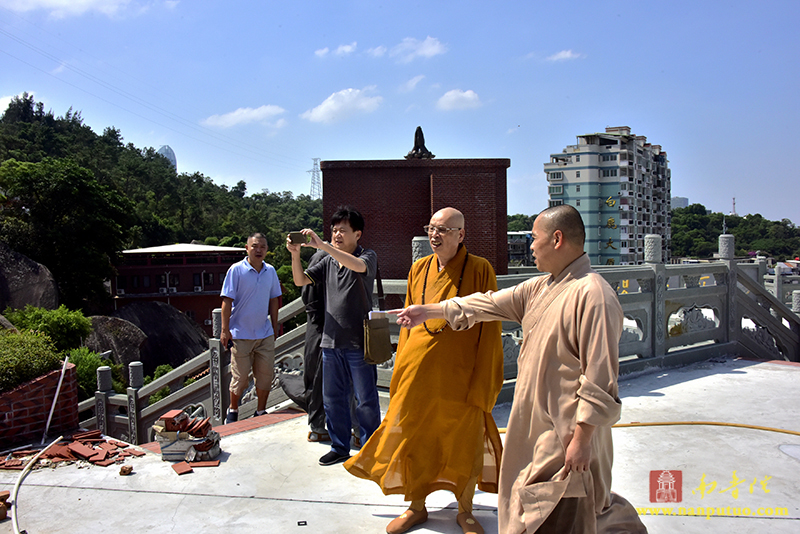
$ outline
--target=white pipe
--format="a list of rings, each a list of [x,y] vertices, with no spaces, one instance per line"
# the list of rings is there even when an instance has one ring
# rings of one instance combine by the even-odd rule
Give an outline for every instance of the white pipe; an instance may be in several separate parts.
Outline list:
[[[62,439],[63,435],[59,437],[43,449],[28,462],[16,482],[11,495],[11,503],[12,525],[15,534],[21,534],[19,529],[17,513],[17,496],[20,485],[29,472],[43,454]]]
[[[65,356],[64,362],[62,368],[61,374],[59,380],[55,394],[51,407],[42,439],[41,441],[41,445],[44,445],[47,436],[56,404],[60,391],[68,362],[69,357]]]

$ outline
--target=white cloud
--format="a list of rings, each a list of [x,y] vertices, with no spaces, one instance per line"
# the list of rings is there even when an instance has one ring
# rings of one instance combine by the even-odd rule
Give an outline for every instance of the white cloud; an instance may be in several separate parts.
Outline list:
[[[407,63],[419,57],[428,58],[447,52],[447,46],[440,42],[438,39],[428,36],[423,42],[413,38],[404,38],[401,43],[395,46],[389,54],[393,57],[398,57],[401,62]]]
[[[203,125],[212,127],[223,128],[229,128],[234,126],[256,122],[260,122],[276,128],[282,127],[286,123],[281,119],[274,123],[270,124],[270,120],[286,111],[282,108],[274,105],[264,105],[257,108],[239,108],[232,112],[220,115],[213,115],[202,121]]]
[[[324,57],[329,53],[329,49],[328,47],[324,47],[326,48],[319,49],[314,52],[318,57]]]
[[[387,51],[386,47],[381,45],[377,47],[368,49],[367,54],[371,56],[376,58],[381,57],[385,55]]]
[[[14,95],[10,96],[4,96],[0,97],[0,114],[5,113],[13,97],[17,95]]]
[[[379,96],[368,96],[375,90],[375,86],[368,86],[362,90],[350,88],[334,93],[319,105],[301,114],[301,118],[314,122],[328,123],[340,120],[359,113],[371,113],[379,107],[383,99]]]
[[[444,94],[437,102],[437,106],[439,109],[446,110],[467,109],[480,107],[481,104],[478,94],[471,90],[463,91],[459,89],[454,89]]]
[[[38,10],[44,10],[49,12],[51,16],[58,18],[63,18],[69,16],[81,15],[87,12],[94,11],[109,15],[114,15],[126,7],[131,4],[131,0],[0,0],[0,6],[4,7],[13,11],[24,12]]]
[[[565,61],[577,59],[583,57],[581,54],[575,53],[571,50],[564,50],[557,53],[546,58],[547,61],[556,62],[561,61]]]
[[[341,45],[336,49],[335,54],[339,56],[343,56],[348,55],[356,51],[357,45],[355,41],[348,45]]]
[[[418,75],[403,84],[400,89],[403,92],[410,92],[414,90],[418,83],[426,77],[423,75]]]
[[[175,9],[180,2],[178,1],[180,0],[166,0],[165,2],[165,6],[169,9]]]

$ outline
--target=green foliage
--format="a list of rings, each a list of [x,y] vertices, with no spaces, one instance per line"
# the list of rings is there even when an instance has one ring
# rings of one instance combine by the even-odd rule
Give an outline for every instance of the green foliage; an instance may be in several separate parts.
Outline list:
[[[210,246],[217,246],[219,243],[219,239],[216,237],[211,236],[213,237],[208,237],[204,240],[204,244]]]
[[[85,347],[81,347],[70,350],[68,354],[70,363],[75,363],[79,390],[79,401],[93,397],[94,393],[97,389],[97,368],[108,364],[98,354]]]
[[[163,364],[156,367],[152,379],[149,375],[144,377],[144,384],[146,385],[174,370],[170,364]],[[148,401],[148,405],[151,405],[167,397],[171,393],[170,386],[166,386],[150,395]]]
[[[60,367],[61,359],[56,349],[51,341],[45,334],[28,330],[17,333],[5,330],[0,330],[0,392],[8,391],[28,381],[36,378]]]
[[[521,214],[516,214],[507,216],[508,222],[508,231],[522,231],[531,232],[536,215],[529,216]]]
[[[144,385],[150,384],[153,381],[165,375],[174,370],[170,364],[162,364],[157,366],[154,372],[153,377],[147,376],[144,377]]]
[[[169,385],[165,387],[150,395],[148,399],[148,406],[160,401],[167,397],[171,392]]]
[[[14,310],[7,308],[2,314],[19,329],[35,330],[46,334],[53,342],[60,352],[79,347],[83,341],[92,331],[91,321],[80,311],[70,311],[64,304],[55,310],[50,310],[27,305],[23,310]]]
[[[154,372],[154,380],[160,378],[173,371],[173,367],[168,364],[164,364],[157,366]]]
[[[708,213],[702,204],[693,204],[685,208],[678,208],[672,211],[671,232],[672,236],[671,249],[672,256],[679,257],[710,258],[718,249],[718,238],[723,229],[723,219],[729,233],[735,236],[735,255],[740,256],[755,255],[757,251],[775,258],[780,261],[800,255],[800,231],[788,218],[778,222],[765,219],[759,214],[743,216],[729,215],[725,216],[720,213]]]

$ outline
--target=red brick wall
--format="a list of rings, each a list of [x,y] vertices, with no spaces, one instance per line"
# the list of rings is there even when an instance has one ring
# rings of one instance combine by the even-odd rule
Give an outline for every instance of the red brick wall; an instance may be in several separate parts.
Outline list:
[[[405,279],[411,266],[411,243],[414,236],[424,235],[422,227],[428,223],[432,214],[443,207],[451,206],[463,212],[466,220],[466,236],[464,241],[470,252],[486,258],[493,266],[497,274],[507,274],[507,220],[506,171],[510,164],[509,159],[465,159],[455,160],[322,161],[320,167],[323,174],[323,213],[326,240],[330,239],[329,220],[338,205],[349,204],[361,211],[366,221],[361,244],[376,251],[383,278]]]
[[[43,435],[62,369],[60,368],[0,395],[0,449],[19,444],[39,443]],[[78,392],[77,375],[74,363],[68,363],[49,431],[50,436],[75,430],[79,427],[78,408]]]

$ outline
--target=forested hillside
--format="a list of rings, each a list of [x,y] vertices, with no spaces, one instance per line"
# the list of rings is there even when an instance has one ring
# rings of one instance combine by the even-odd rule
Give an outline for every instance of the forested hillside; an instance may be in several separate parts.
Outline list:
[[[729,234],[735,235],[735,255],[740,256],[754,255],[758,251],[767,256],[774,256],[778,261],[800,256],[800,230],[788,218],[778,222],[765,219],[759,214],[743,216],[727,215],[720,213],[707,214],[706,208],[700,204],[693,204],[685,208],[678,208],[672,211],[672,257],[683,257],[710,258],[718,249],[718,238],[723,229],[723,218]]]
[[[200,173],[178,174],[169,161],[151,147],[143,149],[124,143],[121,132],[109,125],[100,136],[83,123],[80,114],[70,109],[58,117],[28,95],[13,98],[0,119],[0,239],[13,249],[48,267],[58,282],[61,301],[71,309],[101,310],[108,297],[102,283],[113,275],[117,252],[124,249],[200,240],[210,244],[243,246],[247,235],[258,230],[266,235],[272,253],[269,260],[277,269],[289,261],[282,237],[289,231],[307,227],[322,231],[322,203],[307,196],[264,191],[247,195],[245,181],[229,188]]]
[[[694,204],[684,208],[678,208],[672,211],[671,232],[671,253],[673,257],[711,258],[718,250],[718,239],[723,230],[723,218],[728,233],[735,236],[735,254],[742,257],[752,255],[759,251],[764,255],[771,256],[780,261],[800,256],[800,228],[796,227],[789,219],[784,219],[779,222],[767,220],[759,214],[743,216],[727,215],[720,213],[708,213],[702,204]],[[530,231],[535,217],[522,214],[508,215],[508,231]]]

